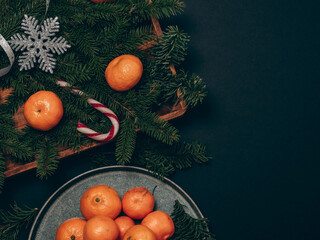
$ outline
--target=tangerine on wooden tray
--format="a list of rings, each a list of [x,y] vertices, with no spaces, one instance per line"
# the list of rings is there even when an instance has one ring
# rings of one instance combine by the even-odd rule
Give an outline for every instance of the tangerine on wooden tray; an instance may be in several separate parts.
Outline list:
[[[154,202],[154,197],[151,192],[149,192],[147,188],[141,187],[134,187],[136,188],[129,189],[124,195],[122,199],[122,204],[123,212],[128,216],[134,219],[141,219],[143,218],[153,210],[155,201]]]
[[[133,55],[126,54],[128,55],[122,55],[117,57],[110,62],[107,67],[105,71],[105,76],[108,83],[111,88],[117,91],[124,91],[128,90],[132,88],[139,82],[143,72],[143,65],[139,58]]]
[[[86,223],[86,221],[82,219],[78,218],[72,218],[63,222],[58,228],[56,232],[56,235],[55,240],[83,240],[83,235],[84,227]]]
[[[51,129],[58,124],[61,119],[63,115],[63,106],[62,102],[58,96],[54,93],[50,91],[38,91],[29,97],[24,106],[24,116],[29,125],[34,128],[43,131],[47,131]]]
[[[101,184],[102,185],[96,185],[87,189],[80,199],[80,209],[83,216],[88,220],[94,216],[101,215],[110,217],[114,219],[118,216],[121,211],[121,201],[119,196],[115,189],[109,186]]]
[[[123,239],[123,237],[127,231],[129,229],[135,225],[135,223],[130,217],[126,216],[121,216],[117,218],[116,217],[115,221],[119,229],[120,233],[120,238],[118,239]]]
[[[158,240],[163,240],[167,239],[173,235],[175,230],[175,227],[172,219],[169,214],[159,210],[158,210],[148,214],[142,221],[141,224],[147,227],[153,231],[157,239]]]
[[[156,236],[155,235],[152,230],[151,231],[148,227],[141,225],[136,225],[132,227],[127,231],[122,239],[125,240],[157,240]]]
[[[115,240],[118,238],[119,234],[119,229],[117,225],[113,219],[109,217],[105,216],[96,216],[88,220],[84,227],[84,231],[83,236],[84,234],[84,240]]]

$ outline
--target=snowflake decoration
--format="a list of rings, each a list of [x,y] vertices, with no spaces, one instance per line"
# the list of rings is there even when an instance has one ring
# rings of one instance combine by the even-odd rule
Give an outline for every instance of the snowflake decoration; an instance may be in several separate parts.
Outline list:
[[[21,27],[25,32],[28,36],[17,34],[13,35],[9,43],[14,50],[17,51],[21,50],[22,51],[26,50],[19,58],[18,63],[19,61],[20,70],[28,70],[34,67],[34,62],[35,64],[38,57],[38,63],[40,63],[40,67],[43,71],[53,73],[53,70],[56,64],[56,59],[54,58],[52,53],[56,53],[59,55],[65,52],[69,48],[71,47],[63,37],[54,37],[55,33],[59,31],[59,26],[58,17],[53,18],[49,18],[44,21],[43,25],[38,25],[38,21],[33,17],[29,17],[26,15],[23,16],[25,17],[22,21]]]

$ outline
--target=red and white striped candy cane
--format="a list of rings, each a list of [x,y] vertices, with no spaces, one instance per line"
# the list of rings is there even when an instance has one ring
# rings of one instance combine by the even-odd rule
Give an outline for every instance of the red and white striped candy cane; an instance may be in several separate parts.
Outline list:
[[[92,107],[93,107],[102,113],[109,118],[112,124],[110,131],[108,133],[104,134],[99,133],[91,129],[85,125],[79,122],[78,122],[77,126],[77,130],[82,133],[86,135],[86,136],[95,140],[98,141],[106,142],[111,140],[117,135],[119,128],[120,123],[118,118],[113,111],[108,108],[101,103],[95,100],[88,96],[87,101]],[[57,79],[56,84],[64,88],[70,87],[70,84],[63,80],[58,80]],[[70,89],[75,93],[76,93],[80,95],[84,95],[84,93],[75,87],[74,89]]]

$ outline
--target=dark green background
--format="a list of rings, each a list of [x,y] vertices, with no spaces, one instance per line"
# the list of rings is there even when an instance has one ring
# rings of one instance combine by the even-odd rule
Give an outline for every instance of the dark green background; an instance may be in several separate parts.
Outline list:
[[[315,1],[301,1],[261,0],[186,0],[187,7],[184,14],[161,23],[162,25],[175,24],[191,35],[189,53],[185,65],[188,70],[199,75],[207,82],[208,96],[202,105],[187,112],[183,117],[172,122],[179,129],[183,140],[201,142],[207,146],[208,152],[213,158],[209,165],[196,167],[174,174],[170,178],[183,188],[195,201],[205,216],[210,219],[210,227],[219,240],[240,239],[252,240],[289,239],[301,239],[308,240],[320,238],[319,204],[320,200],[319,185],[320,163],[319,132],[319,40],[319,9]],[[73,177],[93,167],[86,159],[87,154],[65,159],[61,164],[56,175],[47,181],[41,181],[34,176],[36,172],[32,171],[6,180],[4,193],[0,198],[1,208],[14,201],[39,208],[58,187]]]

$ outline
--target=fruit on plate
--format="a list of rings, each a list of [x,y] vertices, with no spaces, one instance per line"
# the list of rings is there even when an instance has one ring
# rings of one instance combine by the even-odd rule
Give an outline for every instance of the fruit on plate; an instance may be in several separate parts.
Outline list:
[[[63,222],[58,228],[56,232],[56,235],[55,240],[83,240],[83,235],[84,227],[86,223],[86,221],[82,219],[78,218],[72,218]]]
[[[38,91],[29,97],[24,106],[24,116],[28,124],[32,127],[39,130],[46,131],[50,130],[58,124],[61,119],[63,115],[63,106],[62,102],[58,96],[54,92],[48,91]]]
[[[116,217],[115,221],[119,229],[120,233],[120,239],[123,239],[123,237],[127,231],[129,229],[135,225],[135,223],[130,217],[126,216],[121,216],[117,218]]]
[[[123,240],[128,240],[126,239],[135,240],[157,240],[157,239],[154,233],[148,227],[141,225],[136,225],[132,227],[124,234]]]
[[[175,227],[172,219],[169,214],[159,210],[152,211],[155,205],[155,200],[153,194],[143,187],[135,187],[131,188],[125,192],[121,201],[117,191],[113,188],[104,184],[100,184],[88,188],[82,195],[80,201],[80,209],[83,216],[87,221],[80,219],[83,232],[83,240],[165,240],[171,237],[175,231]],[[82,238],[74,238],[69,233],[66,238],[56,238],[56,240],[82,240]],[[63,229],[73,229],[73,227],[64,227],[66,223],[62,223],[57,232],[57,237]],[[119,216],[122,209],[123,213]]]
[[[80,209],[82,214],[84,218],[88,220],[93,217],[99,215],[107,216],[114,219],[120,214],[122,208],[121,205],[121,201],[119,196],[115,189],[109,186],[101,184],[102,185],[96,185],[87,189],[80,199]]]
[[[143,72],[143,65],[139,58],[133,55],[126,54],[128,55],[122,55],[117,57],[110,62],[107,67],[105,71],[105,76],[107,82],[111,88],[117,91],[126,91],[132,88],[139,82]]]
[[[84,227],[83,239],[86,240],[115,240],[118,238],[119,234],[119,229],[117,225],[113,219],[109,217],[105,216],[96,216],[87,221],[87,222]]]
[[[154,206],[154,197],[151,192],[147,189],[143,187],[137,187],[129,189],[127,192],[126,191],[122,199],[122,204],[123,212],[128,216],[134,219],[141,219],[143,218],[153,210]]]
[[[142,220],[141,225],[143,225],[147,227],[153,231],[157,239],[158,240],[165,240],[172,236],[174,234],[175,228],[173,221],[169,214],[166,213],[162,211],[157,210],[150,213]]]

